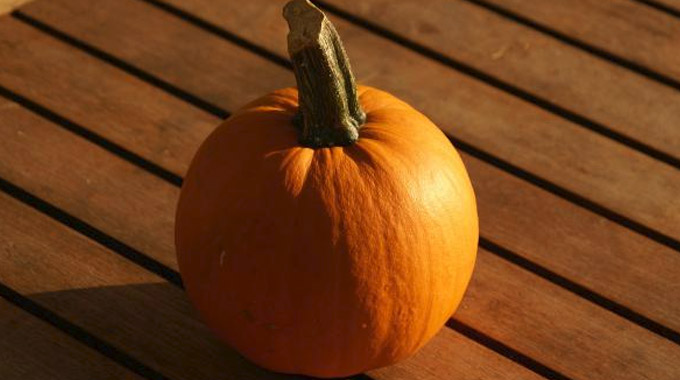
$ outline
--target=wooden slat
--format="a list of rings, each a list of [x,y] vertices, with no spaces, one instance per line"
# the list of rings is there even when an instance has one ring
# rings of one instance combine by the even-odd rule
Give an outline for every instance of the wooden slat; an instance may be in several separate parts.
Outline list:
[[[277,33],[279,39],[285,39],[285,30],[281,29],[286,27],[281,25],[282,21],[275,21],[280,19],[279,9],[274,7],[267,7],[257,8],[257,15],[263,15],[262,17],[268,16],[260,22],[257,22],[258,25],[267,25],[268,27],[264,29],[265,31],[277,29],[281,33]],[[248,10],[248,7],[235,7],[229,8],[229,4],[225,3],[218,7],[211,6],[210,9],[216,8],[214,9],[225,10],[231,12],[235,12],[239,11],[242,12],[238,14],[238,17],[225,17],[220,19],[224,20],[248,20],[255,16],[255,11],[252,15],[247,13],[243,13],[244,9]],[[249,38],[257,39],[257,42],[263,44],[270,39],[265,37],[271,37],[271,39],[275,39],[274,36],[268,35],[254,35],[248,35]],[[244,32],[253,31],[248,29],[245,25],[241,25],[236,29],[240,32]],[[370,52],[377,50],[385,51],[384,47],[375,47],[375,49],[363,48],[363,51]],[[641,292],[636,301],[643,300],[648,297],[644,294],[649,294],[649,292]],[[667,308],[666,304],[667,303],[659,299],[657,304],[660,309]],[[154,12],[147,10],[148,13],[151,13],[146,17],[151,18],[161,17]],[[583,231],[588,231],[588,228],[578,227],[574,224],[573,225],[577,230],[581,230],[580,236],[584,235]],[[598,267],[599,270],[603,270],[601,268],[607,268],[609,265],[606,260],[602,262],[602,267]],[[648,261],[643,254],[641,255],[638,261]],[[237,82],[232,82],[228,85],[235,87],[239,85]],[[629,262],[623,261],[621,267],[624,267],[630,264]],[[670,256],[668,257],[672,257],[671,262],[677,263],[675,256]],[[608,285],[603,287],[603,291],[606,293],[609,293],[605,290],[612,285]],[[581,277],[585,277],[584,280],[587,280],[588,278],[592,279],[594,276],[578,276]],[[627,290],[627,291],[619,293],[626,297],[625,294],[629,291],[636,292],[633,290]],[[569,274],[575,274],[579,273],[581,269],[573,271]],[[197,41],[201,39],[200,34],[197,34],[195,38]],[[136,10],[137,14],[142,14],[142,8]],[[580,146],[588,145],[585,141],[581,141]],[[573,261],[570,254],[568,259],[567,257],[566,262]],[[493,136],[488,136],[488,141],[492,141]],[[677,315],[677,313],[670,312],[665,314]],[[611,169],[606,167],[609,165],[603,165],[604,168],[611,171]],[[114,9],[109,9],[108,12],[114,13]],[[607,162],[603,156],[601,162]],[[347,27],[347,25],[343,23],[340,23],[342,26]],[[608,244],[603,244],[602,247],[606,248]],[[677,266],[670,266],[670,268],[677,268]],[[668,270],[664,272],[666,273],[672,274]],[[546,218],[546,221],[549,221],[553,219]],[[638,305],[634,302],[631,302],[632,305]],[[351,31],[355,29],[349,28],[348,31]],[[654,246],[654,251],[659,247]],[[512,223],[505,222],[506,226],[507,225]],[[667,284],[671,284],[672,282],[664,282]],[[523,236],[518,233],[516,236]],[[567,251],[572,252],[573,248]],[[350,35],[350,40],[352,40],[352,35]],[[286,46],[282,42],[281,46]],[[570,136],[565,136],[566,140]],[[490,204],[496,204],[499,202],[495,202]],[[117,38],[121,39],[120,34]],[[614,251],[613,256],[617,255]],[[279,47],[279,49],[283,49],[283,47]],[[215,101],[219,101],[219,99],[215,99]],[[541,208],[537,208],[537,210],[541,210]],[[611,279],[615,280],[615,276]],[[583,138],[588,138],[588,135]],[[666,265],[670,262],[665,262]],[[637,283],[634,280],[633,284]],[[671,174],[677,174],[672,172],[671,172]],[[646,309],[643,307],[639,309]],[[526,199],[532,199],[530,198],[523,198]],[[275,28],[272,26],[278,26]],[[189,31],[185,32],[189,34]],[[358,48],[362,48],[359,45]],[[196,75],[200,75],[198,72]],[[580,170],[584,170],[582,167]],[[599,221],[598,223],[604,223]],[[546,224],[550,226],[550,223]],[[673,254],[670,251],[669,254]],[[634,288],[636,286],[630,286]],[[197,2],[191,3],[196,4]],[[590,149],[595,149],[594,147]],[[581,175],[583,173],[578,173]],[[650,172],[650,177],[652,174]],[[639,241],[641,239],[636,239]],[[502,243],[506,244],[504,241]],[[548,261],[547,259],[543,261]],[[641,277],[640,275],[636,277]],[[643,280],[642,282],[647,282]],[[510,110],[507,112],[511,112]],[[594,278],[598,278],[596,276]],[[522,231],[517,231],[518,232]]]
[[[0,299],[0,330],[2,334],[0,341],[0,378],[5,379],[39,380],[50,379],[61,379],[84,380],[96,379],[125,380],[142,380],[139,376],[73,339],[69,336],[3,299]],[[9,241],[10,236],[4,236],[0,242],[1,258],[5,258],[15,245],[21,243]]]
[[[2,104],[2,132],[5,137],[0,142],[0,156],[12,156],[13,165],[9,165],[9,159],[3,162],[4,171],[1,176],[7,180],[20,182],[28,191],[37,193],[49,189],[43,196],[67,210],[77,217],[144,252],[149,252],[155,259],[168,266],[176,266],[173,241],[174,216],[167,211],[175,208],[174,201],[180,190],[120,160],[110,160],[104,155],[89,156],[80,154],[81,150],[75,149],[70,151],[74,155],[63,157],[52,157],[56,151],[50,147],[74,139],[75,134],[53,128],[38,130],[30,123],[37,118],[8,119],[22,107],[1,98]],[[102,187],[117,188],[117,190],[105,192],[97,191]],[[28,148],[31,153],[19,155],[15,152]],[[140,209],[150,213],[145,217],[140,217]],[[47,178],[32,175],[42,172]],[[150,200],[141,194],[153,194]],[[120,173],[118,177],[109,175],[113,172]],[[87,144],[81,143],[78,147],[87,147]],[[35,135],[29,131],[42,134]]]
[[[197,31],[170,15],[157,11],[150,14],[149,5],[136,0],[127,0],[122,2],[106,1],[95,7],[85,1],[66,1],[58,3],[37,1],[20,9],[28,15],[42,15],[42,10],[53,15],[44,19],[50,24],[58,25],[60,29],[69,32],[77,30],[90,36],[82,40],[98,46],[105,46],[105,50],[126,61],[182,88],[194,94],[211,94],[203,98],[232,110],[272,90],[292,85],[296,82],[286,69],[272,64],[265,59],[211,34],[201,33],[200,41],[195,39]],[[61,28],[61,23],[70,20],[75,23],[74,28]],[[229,83],[239,83],[238,92],[230,88]],[[125,15],[124,21],[111,16],[112,14]],[[95,28],[89,23],[87,19],[101,23]],[[118,33],[122,38],[110,38]],[[54,10],[43,6],[55,6]],[[81,33],[74,33],[79,39]],[[127,38],[136,36],[140,38]]]
[[[481,235],[557,274],[598,293],[676,331],[680,331],[680,295],[676,290],[680,268],[680,256],[678,252],[656,243],[619,225],[576,206],[565,200],[542,190],[468,155],[463,154],[463,159],[475,185],[481,228]]]
[[[369,19],[399,34],[463,63],[492,75],[506,82],[639,141],[680,159],[680,114],[680,92],[676,90],[594,56],[466,1],[432,0],[426,8],[417,0],[401,1],[396,7],[392,2],[381,0],[359,2],[347,0],[331,0],[327,2]],[[680,30],[680,21],[656,25],[659,30]],[[680,39],[668,44],[673,47],[671,55],[678,57],[677,50]],[[542,2],[547,5],[553,2]]]
[[[568,376],[588,379],[587,372],[617,373],[619,379],[634,379],[640,373],[649,373],[654,379],[670,379],[679,374],[666,364],[680,360],[680,349],[669,341],[575,296],[563,289],[492,256],[482,249],[471,293],[475,299],[461,309],[461,318],[468,324],[554,368],[558,368]],[[2,122],[13,127],[0,129],[0,176],[77,215],[80,209],[102,209],[98,203],[107,198],[109,208],[126,207],[135,209],[136,215],[124,220],[132,224],[134,219],[172,220],[177,193],[174,188],[101,149],[17,107],[3,107]],[[137,300],[127,294],[105,300],[106,305],[121,307],[90,310],[92,301],[69,314],[58,306],[81,302],[86,297],[75,294],[54,300],[49,306],[134,354],[154,367],[183,374],[177,359],[151,353],[155,340],[141,335],[141,330],[149,330],[163,345],[179,342],[192,353],[211,350],[205,338],[190,338],[201,334],[184,328],[173,329],[174,323],[163,324],[163,320],[134,312],[144,307],[154,310],[154,315],[173,316],[167,312],[157,315],[154,299],[168,297],[156,286],[134,306],[125,304]],[[73,273],[118,273],[113,267],[95,261],[92,247],[79,249],[74,243],[67,243],[63,233],[53,235],[61,245],[49,250],[62,259],[65,251],[83,252],[73,263],[86,263],[95,269],[66,270],[66,264],[50,264],[48,255],[32,245],[18,257],[26,257],[31,252],[39,252],[36,261],[45,263],[26,266],[31,275],[13,268],[3,276],[10,285],[26,293],[61,292],[65,288],[124,287],[129,284],[158,283],[158,278],[119,259],[116,265],[124,267],[114,278],[91,284],[88,276],[74,276]],[[43,265],[61,270],[63,280],[45,280],[48,274],[35,272]],[[149,324],[130,332],[129,342],[118,326],[121,321]],[[171,237],[150,228],[146,234],[163,241],[157,246],[170,246]],[[527,323],[523,325],[522,317],[500,318],[494,311],[522,312]],[[586,356],[582,350],[565,351],[565,343],[576,341],[588,348]],[[35,224],[36,231],[48,230],[32,221],[28,225],[18,225],[21,232]],[[541,341],[525,340],[525,335],[535,329]],[[441,372],[432,376],[443,376],[452,369],[437,367]],[[483,367],[482,361],[461,361]],[[155,324],[173,331],[153,330]],[[173,297],[184,299],[179,291],[172,291]],[[97,324],[85,320],[83,316],[93,316]],[[252,373],[228,361],[248,375]],[[63,197],[79,200],[74,205]],[[84,178],[93,178],[86,187]],[[134,182],[134,195],[128,190]],[[228,354],[221,350],[217,358]],[[135,285],[135,292],[145,293]],[[160,289],[171,289],[164,283]],[[422,371],[422,367],[414,368],[414,372]],[[466,313],[465,308],[476,308]]]
[[[159,278],[95,244],[82,236],[3,195],[0,199],[2,217],[15,222],[1,225],[2,234],[16,242],[1,258],[0,275],[5,283],[34,301],[113,344],[166,376],[179,379],[211,379],[226,373],[246,379],[275,378],[249,364],[233,351],[218,343],[202,324],[192,317],[183,292]],[[50,126],[36,121],[37,128],[50,128]]]
[[[0,15],[3,15],[12,11],[12,10],[17,8],[31,0],[0,0]]]
[[[643,315],[676,330],[680,330],[680,294],[674,290],[680,259],[676,252],[650,241],[631,231],[528,184],[472,157],[463,154],[476,188],[483,235],[496,242]],[[149,87],[143,83],[14,20],[8,20],[7,24],[0,23],[0,55],[7,69],[0,72],[0,85],[29,96],[39,103],[61,112],[65,116],[180,174],[184,173],[193,152],[218,121]],[[171,247],[158,245],[159,237],[171,234],[169,222],[157,219],[153,221],[132,219],[127,221],[132,231],[164,231],[155,235],[145,234],[130,241],[128,235],[111,232],[117,237],[167,263],[175,263]],[[106,205],[116,199],[102,199],[101,203],[90,206],[100,218],[91,218],[88,209],[75,208],[73,213],[107,231],[111,227],[101,220],[102,215],[115,221],[126,216]],[[119,101],[122,94],[131,99],[148,99],[150,115],[146,117],[134,102]],[[157,127],[171,122],[164,115],[177,116],[172,128]],[[224,85],[238,91],[238,80]],[[69,199],[68,191],[54,199]],[[138,203],[130,195],[128,202]],[[101,86],[101,91],[90,91]]]
[[[385,25],[413,40],[438,50],[473,67],[481,68],[506,82],[557,103],[569,112],[573,111],[664,151],[677,159],[680,146],[680,134],[674,126],[678,121],[678,92],[625,70],[558,41],[504,19],[471,4],[445,1],[429,2],[426,8],[416,1],[401,2],[397,5],[386,1],[368,2],[354,2],[343,0],[336,0],[331,3],[383,21]],[[208,12],[209,1],[168,0],[172,3],[200,14],[216,23],[231,23],[231,20],[220,21],[227,15],[233,13],[231,9]],[[436,28],[437,20],[443,25],[455,24],[444,33]],[[238,10],[242,15],[261,18],[248,10]],[[658,103],[659,96],[667,100]],[[493,24],[493,28],[479,26]],[[665,18],[666,26],[671,18]],[[259,29],[261,23],[254,23]],[[541,2],[548,6],[551,2]],[[270,40],[278,44],[279,40]]]
[[[626,323],[604,310],[596,307],[584,300],[499,258],[481,250],[471,286],[463,305],[455,317],[471,325],[482,319],[485,332],[512,347],[539,360],[571,378],[578,379],[616,378],[621,379],[677,379],[680,375],[680,366],[675,365],[680,359],[680,348],[666,340],[653,336],[657,343],[647,346],[638,337],[647,334],[640,327]],[[616,339],[615,343],[609,339]]]
[[[334,19],[344,38],[360,80],[391,91],[426,113],[443,129],[512,163],[597,202],[627,217],[676,238],[680,238],[680,198],[675,197],[676,188],[680,188],[680,171],[558,117],[442,65],[342,21]],[[225,70],[211,71],[207,67],[228,66],[226,62],[206,63],[212,56],[197,61],[175,52],[185,50],[167,40],[165,45],[156,36],[176,33],[173,29],[181,26],[184,38],[190,39],[193,49],[211,51],[211,46],[202,47],[202,41],[209,37],[192,26],[177,20],[153,24],[168,17],[144,4],[131,1],[100,1],[95,10],[80,0],[58,0],[30,4],[23,10],[28,14],[128,60],[170,81],[175,81],[183,87],[197,89],[197,94],[227,108],[233,108],[221,95],[238,84],[220,79]],[[262,0],[241,5],[228,1],[221,3],[208,2],[215,11],[208,17],[217,17],[219,10],[231,12],[218,20],[224,24],[236,19],[249,21],[237,33],[282,54],[285,48],[286,27],[279,13],[282,1],[270,2]],[[148,55],[173,57],[172,64],[149,63]],[[143,29],[143,25],[155,24],[153,29]],[[203,84],[198,86],[187,83],[196,80]],[[174,74],[177,70],[185,74],[180,77]]]
[[[607,1],[587,0],[558,0],[548,1],[532,0],[528,1],[516,0],[485,0],[486,2],[503,8],[543,26],[635,63],[646,67],[676,80],[680,80],[680,55],[677,50],[680,45],[680,19],[654,9],[641,3],[628,0],[611,0]]]
[[[150,86],[112,66],[100,62],[14,19],[7,17],[0,22],[0,37],[4,43],[0,47],[0,60],[2,64],[0,85],[35,100],[58,113],[89,127],[95,132],[113,142],[128,147],[140,156],[153,159],[157,164],[177,173],[184,173],[195,149],[187,149],[187,141],[200,141],[215,127],[215,117]],[[144,107],[139,106],[138,99],[144,99]],[[27,62],[37,62],[28,66]]]
[[[431,341],[411,358],[404,362],[396,365],[368,372],[369,376],[377,380],[421,380],[430,379],[434,380],[447,379],[475,380],[480,379],[519,379],[536,380],[544,378],[498,354],[494,353],[484,346],[465,338],[457,332],[444,327]]]
[[[147,84],[141,80],[69,46],[15,19],[7,18],[0,22],[0,59],[2,66],[0,73],[0,85],[49,109],[83,126],[113,142],[175,173],[184,174],[199,144],[219,122],[218,118]],[[138,99],[144,99],[144,107],[139,106]],[[26,62],[35,62],[31,66]]]
[[[175,379],[208,379],[221,378],[226,374],[239,379],[264,379],[283,378],[257,368],[217,341],[194,316],[181,290],[77,233],[0,194],[0,220],[13,220],[18,222],[0,224],[0,235],[14,242],[6,254],[0,255],[0,279],[37,302],[113,343],[159,371]],[[114,180],[112,184],[91,182],[92,193],[117,193],[131,181],[140,179],[130,175],[140,170],[18,107],[4,106],[0,119],[5,124],[13,127],[0,129],[3,139],[20,134],[24,139],[13,139],[24,142],[11,147],[4,146],[0,151],[31,156],[29,162],[44,163],[44,169],[37,171],[20,160],[2,161],[1,177],[6,178],[5,165],[15,166],[30,176],[37,176],[45,185],[40,195],[56,190],[57,185],[45,177],[64,176],[56,182],[73,181],[91,171],[100,171]],[[376,379],[437,379],[453,374],[466,380],[483,377],[504,378],[539,378],[528,370],[446,328],[414,358],[398,365],[370,373]],[[176,196],[146,188],[139,191],[141,197],[147,200],[149,206],[137,208],[138,218],[168,218],[174,213],[174,208],[154,209],[154,200],[160,198],[176,202]],[[46,164],[43,159],[59,161],[72,167],[67,173],[55,172],[57,165]],[[72,166],[70,161],[81,160],[81,155],[87,157],[87,167]],[[125,205],[126,199],[122,198],[110,207]],[[116,162],[111,166],[99,166],[103,161]],[[92,198],[83,200],[82,206],[87,208]],[[71,195],[78,198],[83,193],[76,191]],[[27,150],[40,151],[37,155],[31,155]],[[22,184],[27,181],[13,177]],[[442,358],[442,352],[451,355]]]

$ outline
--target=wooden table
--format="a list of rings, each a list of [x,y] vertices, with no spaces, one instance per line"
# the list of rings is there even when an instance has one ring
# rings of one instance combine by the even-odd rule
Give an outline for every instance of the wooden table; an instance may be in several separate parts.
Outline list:
[[[362,379],[680,379],[680,39],[680,0],[400,0],[328,0],[316,2],[331,16],[345,42],[359,82],[387,89],[425,113],[450,136],[469,169],[478,199],[481,227],[479,256],[472,283],[459,310],[435,339],[410,360],[356,377]],[[259,369],[213,338],[191,309],[182,290],[173,246],[174,210],[183,174],[199,144],[230,111],[271,90],[295,84],[286,53],[286,25],[281,16],[282,0],[37,0],[0,19],[0,379],[276,379],[282,376]]]

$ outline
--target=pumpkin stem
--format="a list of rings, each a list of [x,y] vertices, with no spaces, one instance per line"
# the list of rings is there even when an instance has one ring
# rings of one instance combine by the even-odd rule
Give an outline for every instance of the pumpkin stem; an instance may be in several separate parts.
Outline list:
[[[352,73],[347,55],[335,28],[322,12],[307,0],[292,0],[284,6],[283,14],[289,25],[288,47],[298,87],[299,111],[293,121],[300,131],[300,143],[313,148],[350,145],[359,138],[359,129],[365,121],[365,114],[360,106],[354,77]]]

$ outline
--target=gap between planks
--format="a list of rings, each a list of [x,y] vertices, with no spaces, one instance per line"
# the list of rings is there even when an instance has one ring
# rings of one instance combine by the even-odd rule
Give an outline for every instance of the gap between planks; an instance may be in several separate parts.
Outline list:
[[[120,364],[149,379],[163,379],[167,378],[129,355],[50,310],[15,291],[0,282],[0,295],[6,299],[37,317],[47,322]],[[520,365],[548,379],[561,380],[568,380],[568,377],[530,357],[496,340],[463,322],[451,319],[447,322],[446,326],[457,332]],[[0,190],[25,205],[30,207],[44,215],[75,230],[87,238],[98,243],[138,265],[138,262],[117,250],[107,246],[106,242],[100,241],[98,235],[92,236],[88,231],[91,227],[83,231],[80,226],[82,222],[74,226],[64,222],[64,211],[59,211],[55,214],[55,207],[5,180],[0,177]],[[356,380],[373,379],[368,374],[361,374],[351,378]],[[176,287],[183,290],[181,283],[170,283]],[[150,268],[144,268],[154,274],[163,276]],[[74,218],[69,216],[65,220]]]
[[[567,198],[575,203],[636,231],[648,237],[680,251],[680,242],[671,236],[637,221],[609,208],[601,206],[598,202],[592,202],[586,197],[581,196],[575,192],[570,191],[562,187],[522,169],[505,161],[501,167],[553,193]],[[222,28],[180,9],[157,0],[140,0],[151,4],[175,15],[209,32],[233,42],[233,38],[228,37],[231,33]],[[268,52],[263,57],[269,59],[276,54],[259,45],[255,53],[262,51]],[[464,146],[469,146],[475,151],[479,151],[485,156],[495,157],[464,142]],[[619,136],[615,131],[613,136],[608,136],[608,132],[604,132],[605,137],[613,137],[615,141],[619,137],[625,140],[626,136]],[[643,150],[647,149],[647,145],[643,144],[638,147]],[[354,17],[343,12],[342,17]],[[635,145],[639,143],[630,140],[631,144]],[[672,157],[668,157],[672,161],[676,159]],[[282,56],[279,60],[285,60]],[[504,160],[494,160],[499,162]],[[482,154],[477,156],[481,158]]]
[[[569,36],[540,22],[529,18],[521,14],[499,5],[485,0],[463,0],[495,13],[515,22],[540,32],[551,37],[589,53],[597,57],[618,65],[655,81],[673,88],[680,91],[680,82],[673,78],[644,65],[611,52],[602,47],[591,44],[583,40]]]
[[[92,349],[86,345],[73,339],[70,335],[28,312],[7,299],[0,299],[0,329],[3,333],[0,343],[0,353],[2,357],[0,364],[0,377],[4,379],[38,380],[53,379],[88,380],[92,379],[111,380],[141,380],[141,377],[118,363]],[[4,285],[0,283],[0,294],[6,294]]]
[[[455,143],[465,151],[498,167],[550,192],[626,227],[651,239],[676,250],[680,251],[680,241],[668,235],[600,204],[541,177],[533,174],[521,168],[458,139],[453,138]],[[77,47],[83,48],[100,59],[112,58],[114,60],[108,62],[125,69],[128,64],[122,65],[121,60],[61,32],[23,13],[15,12],[14,16],[37,28],[49,33],[58,38]],[[140,78],[152,84],[160,80],[145,72]],[[209,107],[213,110],[201,107],[217,115],[225,115],[225,110],[218,107]],[[128,70],[132,74],[139,73],[140,69]],[[191,95],[191,97],[201,99],[197,96]],[[157,0],[141,0],[148,2]],[[197,103],[206,103],[204,100]],[[194,104],[200,106],[195,102],[190,102]],[[219,36],[224,38],[223,34]]]
[[[635,222],[630,219],[623,216],[621,214],[609,212],[610,210],[600,207],[597,203],[591,202],[587,199],[579,196],[575,193],[564,191],[559,186],[555,186],[551,183],[522,170],[501,160],[497,160],[494,156],[487,155],[482,151],[477,150],[473,147],[466,144],[458,140],[457,144],[468,148],[470,153],[480,158],[490,160],[498,166],[515,174],[545,189],[568,199],[605,216],[638,232],[646,235],[677,249],[680,246],[677,241],[661,234],[657,231]]]
[[[184,378],[211,378],[228,370],[231,365],[241,366],[242,361],[233,351],[225,349],[195,320],[188,326],[177,318],[179,312],[186,321],[189,307],[181,290],[168,284],[167,289],[156,275],[138,267],[98,245],[87,236],[67,233],[67,226],[60,226],[59,221],[51,221],[39,212],[21,209],[26,207],[26,199],[14,197],[17,204],[8,203],[9,197],[1,196],[0,200],[3,204],[1,212],[12,215],[22,215],[21,222],[24,226],[6,225],[3,235],[18,242],[33,234],[29,227],[44,232],[31,243],[15,244],[13,249],[27,261],[33,264],[31,268],[1,266],[6,269],[2,276],[26,292],[33,293],[32,297],[48,306],[57,306],[62,313],[87,324],[88,328],[106,337],[115,339],[118,345],[134,350],[138,357],[158,364],[159,356],[163,358],[163,349],[181,351],[176,355],[187,356],[206,349],[206,362],[200,374],[196,373],[195,362],[190,365],[183,365],[181,360],[174,361],[167,374]],[[86,296],[90,291],[97,301],[107,298],[107,294],[112,295],[107,304],[114,309],[101,311],[108,318],[120,318],[122,331],[110,330],[110,321],[100,321],[101,316],[80,310],[71,302],[40,295],[64,293],[54,290],[63,288],[85,304],[91,303]],[[401,378],[409,379],[421,371],[417,360],[411,360],[388,369],[372,372],[373,377],[378,379],[391,378],[390,374],[406,372]],[[447,338],[454,338],[455,334],[445,332],[434,339],[433,344],[422,352],[433,356],[432,350],[446,350]],[[482,363],[490,358],[488,353],[481,354],[472,341],[462,342],[456,337],[455,341],[472,350],[469,355]],[[158,331],[135,323],[158,323],[148,317],[157,313],[168,319]],[[149,351],[139,347],[141,342],[150,339],[162,345]],[[157,289],[165,291],[155,295],[155,291],[150,294],[151,299],[140,299],[139,295],[146,289]],[[506,361],[498,364],[517,375],[531,373],[516,370]],[[253,366],[249,365],[237,375],[249,374],[248,379],[253,377]],[[40,280],[32,281],[25,276],[27,271],[40,274]],[[131,287],[138,289],[125,293],[126,286],[114,286],[122,283],[139,284]],[[161,343],[166,335],[173,342],[167,347]],[[123,297],[128,304],[118,305],[117,297]],[[189,337],[174,336],[184,330]],[[71,248],[63,253],[59,245],[67,246]],[[182,305],[172,305],[167,311],[169,300]],[[372,378],[366,375],[358,375],[355,379]],[[276,374],[268,374],[265,378],[278,378]],[[172,292],[171,299],[161,296]],[[142,314],[142,319],[130,316]],[[73,273],[83,273],[74,278]],[[456,367],[457,372],[465,369]],[[473,373],[478,370],[470,368]]]
[[[113,237],[39,198],[0,178],[0,188],[7,193],[12,195],[53,218],[87,236],[141,266],[157,274],[178,287],[182,287],[179,273]],[[492,242],[480,234],[480,246],[509,261],[550,281],[555,284],[647,329],[680,345],[680,333],[638,313],[598,293],[557,274],[530,260],[525,258],[498,244]],[[0,86],[0,94],[42,117],[81,137],[174,186],[180,187],[183,179],[176,175],[169,179],[165,174],[154,169],[156,165],[134,154],[79,125],[45,108],[30,100]]]
[[[641,323],[639,322],[640,320],[638,317],[637,321],[638,319],[638,323]],[[657,327],[656,331],[658,332],[659,330]],[[628,317],[630,318],[630,314]],[[648,328],[650,327],[648,326],[647,326]],[[625,317],[625,314],[624,315]]]
[[[147,379],[154,380],[169,379],[160,373],[150,368],[140,361],[117,348],[50,310],[24,296],[2,283],[0,283],[0,296],[12,304],[21,309],[60,330],[73,338],[77,341],[85,345],[118,364]],[[0,179],[0,186],[4,185],[4,180]]]
[[[438,51],[414,39],[396,32],[378,23],[349,12],[327,1],[316,0],[316,3],[324,10],[371,32],[400,45],[425,57],[443,64],[453,69],[534,105],[573,123],[647,155],[675,168],[680,168],[680,158],[673,153],[669,153],[626,133],[614,129],[590,117],[561,105],[555,101],[539,95],[508,80],[478,68],[469,63]],[[159,1],[157,0],[140,0],[144,1]]]
[[[51,138],[49,139],[39,139],[37,140],[44,141],[42,140],[56,141],[55,139]],[[70,152],[70,151],[74,151],[74,149],[65,148]],[[131,183],[136,181],[125,181],[125,183]],[[92,157],[94,157],[91,155],[87,155]],[[117,178],[119,177],[117,176],[113,176]],[[56,145],[59,146],[61,145]],[[76,148],[75,150],[77,150]]]
[[[568,290],[573,292],[614,313],[675,342],[680,344],[680,334],[675,331],[636,312],[604,296],[566,279],[527,259],[520,259],[520,256],[490,241],[482,235],[482,246],[495,254],[513,262]],[[112,153],[177,187],[181,186],[182,178],[175,174],[106,139],[82,126],[20,95],[0,86],[0,95],[18,103],[44,118],[53,122]],[[154,272],[175,284],[181,286],[181,281],[178,273],[129,246],[93,227],[88,225],[81,220],[17,188],[9,190],[16,194],[22,194],[22,198],[30,200],[31,204],[47,212],[55,218],[108,247],[115,250],[137,264]],[[455,142],[459,147],[463,142]]]
[[[646,5],[662,12],[664,12],[675,17],[680,18],[680,3],[673,4],[673,3],[666,4],[662,1],[654,0],[630,0]]]
[[[46,201],[28,192],[0,177],[0,190],[23,204],[68,227],[135,264],[164,279],[179,289],[183,289],[179,272],[166,266],[147,255],[136,250],[128,245],[58,208]],[[76,339],[92,347],[136,372],[145,376],[153,374],[152,370],[116,348],[88,333],[52,312],[31,301],[0,282],[0,296],[4,297],[38,317],[47,321],[71,335]],[[557,371],[503,344],[462,322],[450,320],[447,326],[474,341],[542,376],[551,379],[560,380],[569,378]],[[370,378],[364,374],[362,378]]]

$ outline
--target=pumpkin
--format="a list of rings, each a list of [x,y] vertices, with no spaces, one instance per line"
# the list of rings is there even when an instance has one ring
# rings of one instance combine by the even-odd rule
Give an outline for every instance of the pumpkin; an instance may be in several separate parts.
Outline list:
[[[447,138],[427,117],[388,93],[366,86],[357,86],[336,31],[322,12],[305,0],[293,0],[283,9],[290,26],[289,47],[298,87],[279,90],[255,100],[236,112],[210,135],[196,153],[183,184],[176,214],[176,243],[179,268],[188,296],[206,324],[221,338],[253,362],[274,371],[323,377],[345,376],[392,364],[413,354],[441,328],[459,304],[473,271],[478,237],[478,222],[474,193],[464,165]]]

